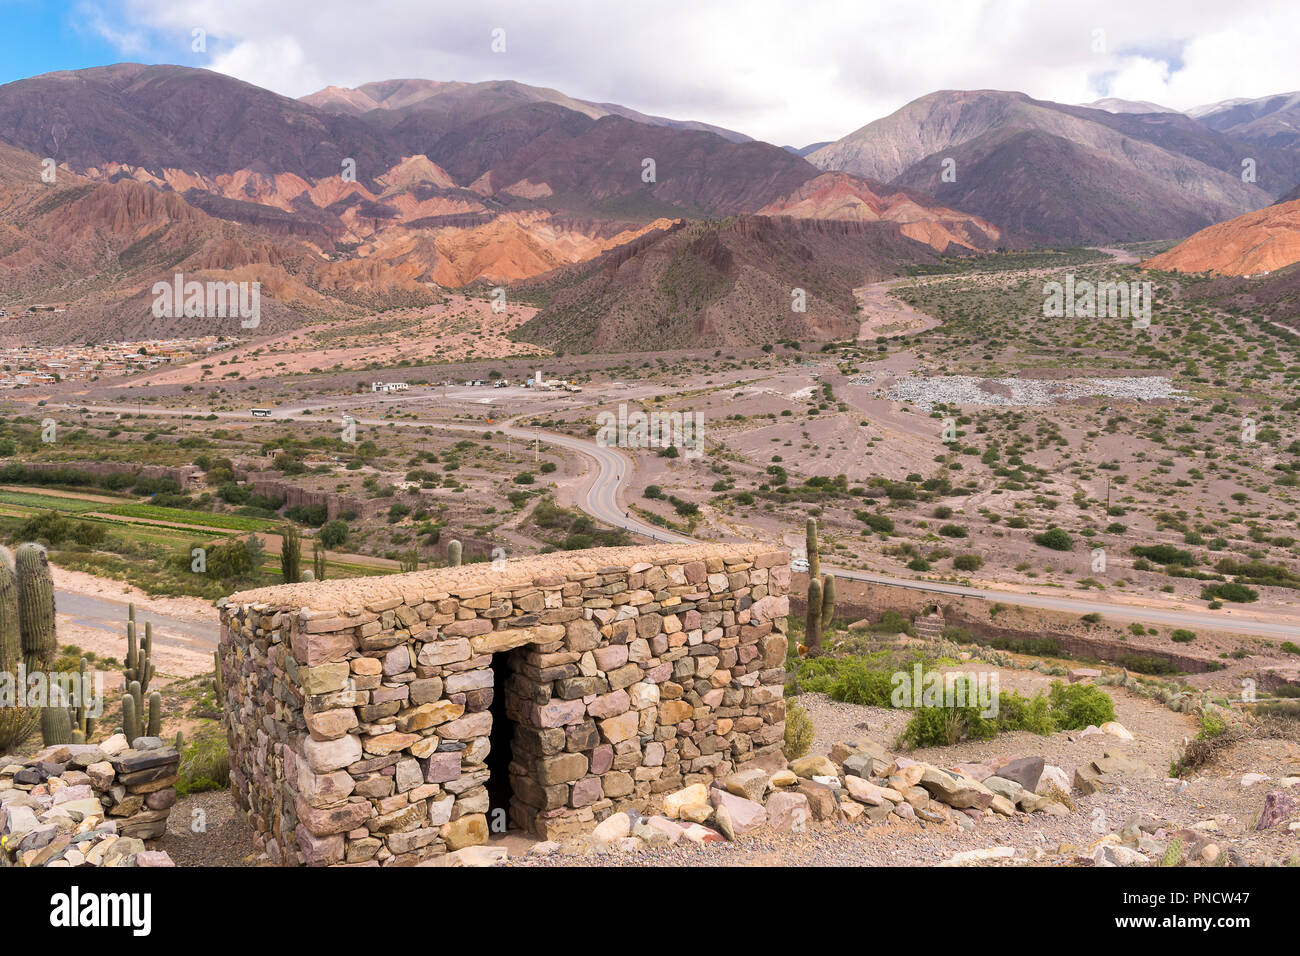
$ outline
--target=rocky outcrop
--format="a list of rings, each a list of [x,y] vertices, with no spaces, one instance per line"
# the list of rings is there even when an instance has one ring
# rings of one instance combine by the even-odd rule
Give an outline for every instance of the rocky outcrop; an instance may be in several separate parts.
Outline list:
[[[1201,230],[1171,249],[1144,262],[1144,268],[1181,272],[1206,272],[1235,276],[1260,275],[1300,262],[1300,198],[1243,215]]]
[[[120,733],[97,745],[63,745],[46,748],[23,762],[0,757],[0,866],[172,866],[167,852],[147,850],[145,842],[163,836],[176,795],[174,786],[178,778],[179,753],[156,738],[139,737],[131,744]]]

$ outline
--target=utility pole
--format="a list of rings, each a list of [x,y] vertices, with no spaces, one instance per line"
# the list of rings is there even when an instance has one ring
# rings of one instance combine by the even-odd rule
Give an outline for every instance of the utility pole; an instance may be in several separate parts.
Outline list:
[[[534,462],[536,466],[539,460],[540,446],[540,428],[535,429],[535,449]]]

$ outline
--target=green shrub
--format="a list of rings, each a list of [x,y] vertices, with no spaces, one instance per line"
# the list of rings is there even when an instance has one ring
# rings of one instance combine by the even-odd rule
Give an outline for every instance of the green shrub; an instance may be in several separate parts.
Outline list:
[[[1072,540],[1066,532],[1059,528],[1051,528],[1034,536],[1034,541],[1041,546],[1060,551],[1068,551],[1072,549]]]
[[[972,554],[962,554],[956,556],[953,560],[954,568],[958,570],[967,572],[979,570],[984,564],[983,558],[978,555]]]
[[[1238,582],[1223,582],[1225,583],[1210,584],[1203,586],[1200,599],[1210,601],[1218,599],[1239,603],[1249,603],[1258,600],[1259,595],[1257,591]]]
[[[320,528],[317,537],[323,547],[335,550],[346,542],[350,530],[347,523],[338,519],[328,522]]]
[[[1125,654],[1117,658],[1115,662],[1126,669],[1140,673],[1152,675],[1163,675],[1176,673],[1177,669],[1173,664],[1162,658],[1153,656],[1137,654]]]
[[[1171,634],[1171,640],[1176,643],[1189,643],[1195,640],[1196,636],[1195,633],[1185,629],[1176,629]]]
[[[1058,730],[1083,729],[1090,725],[1099,725],[1116,719],[1112,698],[1098,687],[1088,684],[1067,684],[1053,680],[1049,694],[1049,700],[1053,725]]]
[[[1017,692],[1001,692],[999,699],[999,711],[996,719],[999,731],[1023,730],[1041,735],[1049,735],[1055,728],[1048,698],[1042,694],[1037,694],[1031,698],[1025,698]]]
[[[1176,564],[1186,567],[1194,566],[1198,562],[1191,552],[1165,544],[1157,545],[1133,546],[1129,552],[1138,557],[1148,559],[1164,565]]]
[[[787,760],[794,760],[807,754],[811,747],[814,736],[814,725],[804,709],[791,700],[787,705],[785,723],[784,754]]]
[[[227,742],[224,737],[215,737],[196,741],[187,748],[181,758],[178,771],[179,777],[175,787],[178,796],[186,796],[192,793],[210,790],[223,790],[228,788],[230,769]]]
[[[872,670],[860,659],[852,659],[852,663],[842,669],[831,685],[828,693],[834,700],[868,706],[890,707],[893,687],[892,672],[884,670]]]

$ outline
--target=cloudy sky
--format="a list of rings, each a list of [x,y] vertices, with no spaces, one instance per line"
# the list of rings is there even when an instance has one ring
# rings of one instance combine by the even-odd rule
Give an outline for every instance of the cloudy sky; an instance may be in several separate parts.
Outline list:
[[[578,98],[620,103],[649,113],[711,122],[782,145],[835,139],[935,89],[1016,89],[1040,98],[1076,104],[1107,96],[1145,100],[1181,109],[1235,97],[1254,97],[1300,89],[1300,5],[1293,0],[1176,0],[1093,0],[1087,3],[1032,0],[835,0],[653,0],[643,3],[608,0],[346,0],[71,0],[0,0],[9,35],[0,40],[0,83],[45,71],[127,60],[205,66],[291,96],[397,76],[469,81],[508,79],[555,88]],[[194,30],[204,31],[204,49],[195,51]]]

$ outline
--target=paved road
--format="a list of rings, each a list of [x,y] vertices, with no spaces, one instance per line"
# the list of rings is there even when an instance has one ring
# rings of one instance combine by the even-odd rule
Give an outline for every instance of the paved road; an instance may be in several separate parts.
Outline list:
[[[125,639],[128,603],[56,588],[56,613],[71,616],[75,622],[84,626],[119,634]],[[219,628],[214,618],[213,622],[197,622],[179,619],[151,612],[137,605],[136,612],[137,625],[141,633],[146,622],[152,622],[155,641],[162,643],[190,644],[196,642],[215,648],[218,640]]]
[[[1098,598],[1074,598],[1031,592],[1001,591],[900,578],[869,572],[836,568],[824,563],[823,568],[842,578],[894,586],[931,593],[956,595],[1013,605],[1082,614],[1098,613],[1121,619],[1192,628],[1230,629],[1237,632],[1292,639],[1300,638],[1300,622],[1248,616],[1235,608],[1214,612],[1130,605]],[[608,524],[663,542],[693,542],[691,538],[646,523],[620,507],[617,493],[630,482],[631,463],[621,451],[568,435],[533,430],[504,423],[492,425],[355,417],[358,425],[391,425],[401,427],[429,427],[448,430],[482,433],[487,427],[529,442],[537,435],[545,442],[572,450],[592,460],[596,466],[579,492],[577,502],[579,509]],[[199,408],[181,409],[147,409],[145,413],[172,417],[190,414],[214,414],[221,418],[248,419],[248,412],[211,412]],[[320,422],[320,416],[304,415],[291,406],[273,410],[273,420]],[[140,405],[95,405],[96,410],[141,413]]]

